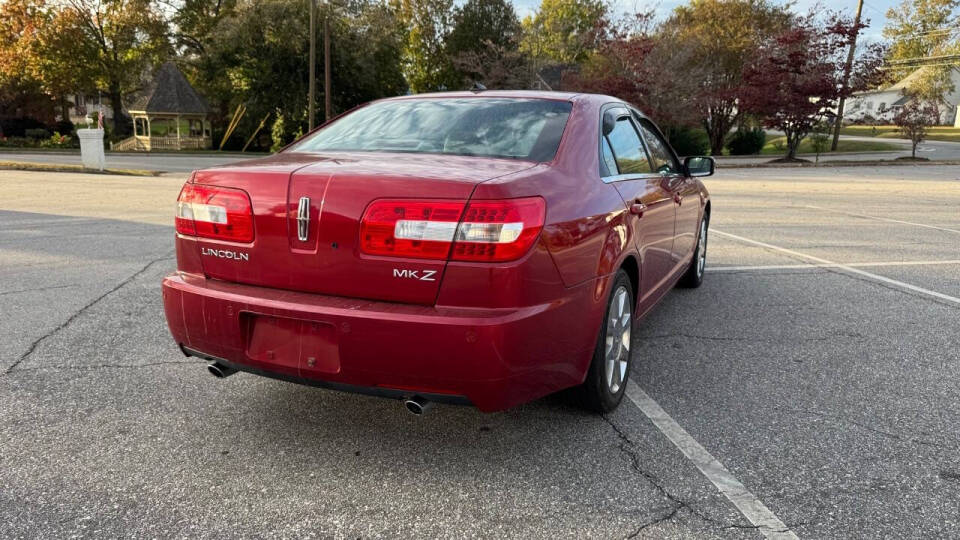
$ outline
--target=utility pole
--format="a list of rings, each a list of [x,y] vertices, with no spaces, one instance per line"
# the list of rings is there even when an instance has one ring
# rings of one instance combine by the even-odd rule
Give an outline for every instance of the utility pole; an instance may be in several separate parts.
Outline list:
[[[842,86],[845,94],[849,84],[849,80],[855,55],[855,51],[856,43],[859,32],[859,27],[864,0],[858,0],[854,23],[856,30],[852,38],[844,71]],[[838,146],[840,131],[842,123],[845,103],[845,96],[841,96],[838,103],[837,113],[835,121],[833,137],[831,147],[831,151],[836,151]]]
[[[332,117],[331,82],[330,37],[330,27],[329,23],[330,11],[328,3],[328,8],[324,17],[324,27],[323,31],[324,41],[324,86],[325,108],[325,121],[329,121]]]
[[[315,72],[316,56],[315,30],[316,8],[316,0],[308,0],[310,5],[309,12],[309,79],[308,102],[308,131],[313,129],[315,122],[315,106],[316,76]]]

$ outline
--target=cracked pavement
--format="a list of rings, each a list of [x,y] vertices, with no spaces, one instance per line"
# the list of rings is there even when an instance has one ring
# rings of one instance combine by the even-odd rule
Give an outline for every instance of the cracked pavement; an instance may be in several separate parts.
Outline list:
[[[303,387],[243,374],[220,381],[208,376],[201,361],[182,357],[168,336],[161,308],[158,280],[175,266],[171,251],[173,201],[185,177],[140,178],[0,171],[0,434],[0,538],[68,537],[265,537],[760,538],[760,534],[631,402],[603,417],[584,414],[556,395],[504,413],[485,415],[468,408],[437,407],[421,418],[408,415],[397,402]],[[701,289],[672,291],[635,331],[633,380],[801,538],[897,537],[920,538],[951,536],[960,523],[960,307],[829,268],[711,272]],[[960,234],[807,208],[809,205],[960,230],[960,171],[952,167],[722,170],[707,182],[714,198],[714,228],[837,262],[960,260]],[[709,266],[791,265],[809,262],[714,234],[710,242]],[[872,273],[960,298],[960,265],[866,267]]]

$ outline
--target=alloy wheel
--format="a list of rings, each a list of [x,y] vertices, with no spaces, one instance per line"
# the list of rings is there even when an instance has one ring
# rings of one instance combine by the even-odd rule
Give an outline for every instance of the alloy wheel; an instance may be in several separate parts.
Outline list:
[[[614,293],[608,312],[605,342],[605,380],[610,393],[615,394],[619,392],[626,378],[629,360],[632,320],[630,295],[626,287],[620,286]]]
[[[699,240],[697,246],[697,273],[698,277],[702,276],[705,269],[708,232],[706,219],[702,219],[701,223]]]

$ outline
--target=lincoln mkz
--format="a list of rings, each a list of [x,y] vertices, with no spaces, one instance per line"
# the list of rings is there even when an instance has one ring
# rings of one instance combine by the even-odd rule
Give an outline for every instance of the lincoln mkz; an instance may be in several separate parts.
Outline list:
[[[676,285],[696,288],[703,280],[711,202],[700,177],[714,173],[714,161],[707,156],[679,159],[656,126],[630,104],[604,95],[487,91],[407,96],[374,102],[332,121],[273,156],[195,172],[180,192],[175,219],[177,270],[162,281],[165,314],[172,336],[185,354],[209,360],[209,370],[220,377],[242,371],[299,383],[400,399],[417,414],[433,402],[470,404],[483,411],[499,411],[567,388],[590,410],[602,412],[615,408],[623,397],[631,368],[631,335],[641,318]]]

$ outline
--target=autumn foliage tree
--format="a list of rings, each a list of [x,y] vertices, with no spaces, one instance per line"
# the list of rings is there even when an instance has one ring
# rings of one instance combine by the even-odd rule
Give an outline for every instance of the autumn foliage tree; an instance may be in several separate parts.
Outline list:
[[[765,43],[756,53],[753,60],[744,67],[743,80],[745,87],[741,101],[742,109],[763,118],[764,127],[781,130],[786,136],[786,160],[795,160],[798,147],[818,122],[831,115],[840,97],[866,88],[878,72],[877,66],[881,60],[881,53],[878,49],[869,50],[855,61],[854,72],[849,85],[841,85],[845,56],[851,39],[859,29],[850,21],[835,15],[824,21],[811,15],[797,18],[788,30]]]
[[[666,49],[684,55],[673,61],[679,75],[686,74],[697,81],[698,88],[693,91],[676,92],[676,96],[698,112],[700,123],[707,132],[713,155],[721,154],[729,132],[739,121],[744,109],[739,103],[752,83],[744,80],[744,67],[765,43],[789,28],[793,17],[787,6],[768,0],[692,0],[687,4],[678,6],[657,32]]]
[[[896,111],[892,122],[897,125],[900,133],[912,141],[912,159],[916,159],[916,151],[918,146],[926,137],[929,128],[939,121],[940,112],[936,102],[927,101],[915,96]]]
[[[699,118],[697,109],[686,100],[677,97],[694,95],[699,91],[700,79],[697,72],[688,70],[690,56],[695,52],[665,39],[656,33],[653,25],[654,15],[653,11],[638,13],[617,22],[602,21],[597,31],[598,43],[596,50],[587,61],[580,73],[571,78],[571,85],[578,90],[615,96],[634,104],[668,131],[673,127],[682,127],[696,124]]]

